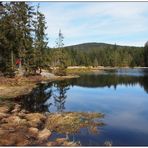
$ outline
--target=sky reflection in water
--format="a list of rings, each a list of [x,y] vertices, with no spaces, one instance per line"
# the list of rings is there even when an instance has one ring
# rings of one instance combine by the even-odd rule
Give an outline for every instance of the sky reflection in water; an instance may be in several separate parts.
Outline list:
[[[80,78],[58,82],[51,83],[50,86],[42,87],[40,92],[44,94],[44,99],[47,94],[52,93],[44,101],[44,107],[46,106],[50,112],[63,111],[91,112],[101,112],[105,114],[105,118],[101,120],[107,125],[101,128],[101,131],[99,135],[93,135],[86,132],[88,131],[82,128],[83,132],[69,136],[79,141],[84,145],[98,145],[102,144],[106,140],[112,141],[113,145],[148,145],[148,126],[147,128],[148,120],[148,76],[147,69],[143,70],[135,69],[121,69],[117,71],[104,72],[106,73],[100,75],[92,74],[82,75]],[[65,98],[61,101],[58,100],[63,97]]]

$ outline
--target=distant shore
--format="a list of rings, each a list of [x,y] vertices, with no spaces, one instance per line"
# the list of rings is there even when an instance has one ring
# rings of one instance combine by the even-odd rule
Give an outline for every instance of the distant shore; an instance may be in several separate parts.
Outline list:
[[[137,68],[141,69],[145,69],[148,68],[148,67],[115,67],[105,66],[107,67],[101,66],[95,66],[97,67],[89,66],[71,66],[67,68],[67,73],[70,74],[78,74],[90,72],[96,72],[100,73],[104,70],[108,70],[119,69],[123,69],[121,68],[125,69],[136,68],[137,70]]]
[[[130,67],[109,67],[99,66],[95,67],[89,66],[90,67],[82,66],[70,66],[72,67],[68,67],[66,73],[67,71],[67,76],[56,76],[50,73],[45,73],[41,76],[41,75],[36,76],[22,77],[16,77],[12,78],[0,77],[0,98],[10,98],[19,97],[17,96],[25,95],[29,93],[33,90],[33,88],[37,87],[37,84],[40,83],[46,83],[58,80],[61,80],[75,78],[79,77],[80,74],[85,73],[101,73],[105,70],[117,69],[122,68],[132,68]],[[148,68],[148,67],[132,67],[135,68],[141,68],[143,69]],[[47,74],[47,76],[45,75]]]

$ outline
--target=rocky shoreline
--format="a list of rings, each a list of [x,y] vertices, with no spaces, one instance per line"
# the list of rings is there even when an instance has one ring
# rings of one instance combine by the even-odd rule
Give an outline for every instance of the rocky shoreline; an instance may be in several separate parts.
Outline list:
[[[96,133],[99,129],[97,128],[104,125],[105,124],[100,121],[94,121],[94,119],[104,118],[102,117],[105,115],[98,113],[84,113],[80,112],[76,113],[77,112],[57,113],[30,113],[27,111],[21,108],[20,104],[2,101],[0,104],[0,146],[80,146],[79,142],[70,141],[70,140],[66,138],[66,135],[69,134],[78,132],[81,128],[85,127],[89,128],[90,132]],[[53,132],[55,132],[65,134],[65,138],[57,138],[55,139],[56,140],[50,141],[50,136],[51,136]]]
[[[29,94],[39,83],[46,83],[57,80],[61,80],[79,77],[75,75],[70,75],[68,76],[62,76],[64,77],[54,76],[50,77],[40,76],[18,77],[12,78],[1,77],[0,82],[0,140],[0,146],[79,146],[82,144],[78,141],[72,141],[67,138],[67,135],[79,132],[81,128],[87,128],[90,132],[94,134],[99,133],[99,127],[105,125],[99,119],[104,117],[104,115],[100,113],[95,113],[73,112],[56,113],[52,113],[44,112],[46,113],[36,112],[30,112],[24,109],[17,101],[17,103],[11,98],[17,98],[17,97]],[[58,133],[66,136],[63,138],[56,138],[53,140],[49,140],[53,133]]]

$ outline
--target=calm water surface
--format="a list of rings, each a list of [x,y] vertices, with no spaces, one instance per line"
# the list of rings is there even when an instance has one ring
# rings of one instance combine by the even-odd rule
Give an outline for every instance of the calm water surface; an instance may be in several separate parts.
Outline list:
[[[148,147],[148,69],[117,69],[119,70],[105,71],[103,73],[89,74],[83,74],[79,78],[46,84],[42,84],[31,94],[27,96],[23,99],[21,103],[23,107],[32,112],[40,111],[41,112],[66,112],[70,111],[83,112],[100,112],[105,114],[105,116],[102,120],[106,125],[100,128],[100,132],[97,134],[92,134],[86,129],[81,129],[81,132],[68,137],[72,140],[80,141],[82,145],[103,145],[105,140],[112,141],[112,145],[140,145],[138,146],[147,145]],[[65,137],[65,135],[61,135],[56,133],[50,138],[61,137]]]

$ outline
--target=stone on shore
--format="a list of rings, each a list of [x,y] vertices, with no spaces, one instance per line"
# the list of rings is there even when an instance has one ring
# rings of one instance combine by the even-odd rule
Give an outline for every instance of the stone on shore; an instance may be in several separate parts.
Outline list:
[[[38,134],[39,130],[37,128],[31,127],[28,129],[29,134],[34,137],[36,137]]]
[[[4,118],[8,117],[9,115],[5,113],[1,113],[0,111],[0,121]]]
[[[28,120],[28,124],[32,127],[39,127],[41,124],[42,126],[42,124],[46,119],[47,118],[43,115],[39,113],[29,113],[31,114],[26,114],[25,118]]]
[[[7,106],[0,106],[0,113],[8,113],[9,111],[9,107]]]
[[[39,132],[38,137],[39,141],[44,141],[48,140],[49,136],[51,135],[51,131],[45,128],[44,130],[43,128],[43,130]]]
[[[14,115],[9,116],[8,118],[4,118],[0,121],[5,124],[6,124],[6,123],[10,125],[10,126],[13,125],[11,126],[15,125],[17,126],[18,125],[22,125],[26,124],[26,120],[24,119],[19,118],[21,117]]]

